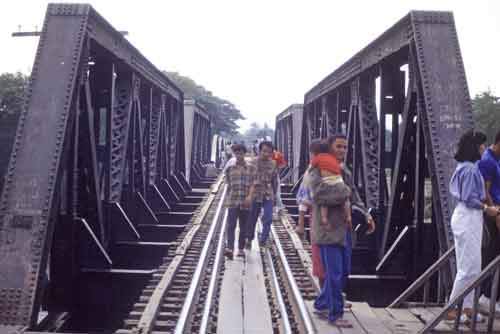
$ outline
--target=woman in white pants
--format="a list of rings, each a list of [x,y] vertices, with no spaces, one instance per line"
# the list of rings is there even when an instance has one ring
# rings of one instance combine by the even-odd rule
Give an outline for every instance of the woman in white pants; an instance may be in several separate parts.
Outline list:
[[[487,206],[484,202],[486,197],[484,181],[476,163],[485,149],[486,136],[480,132],[469,131],[461,137],[455,159],[458,163],[450,182],[450,192],[457,202],[456,206],[451,219],[451,226],[454,237],[457,272],[450,297],[450,301],[459,295],[461,291],[477,277],[481,270],[481,245],[483,226],[483,211],[489,214],[496,215],[496,208]],[[472,291],[465,298],[463,304],[463,316],[460,321],[469,321],[472,315],[473,299]],[[457,313],[454,309],[448,315],[448,320],[456,319]],[[478,317],[478,321],[483,320]]]

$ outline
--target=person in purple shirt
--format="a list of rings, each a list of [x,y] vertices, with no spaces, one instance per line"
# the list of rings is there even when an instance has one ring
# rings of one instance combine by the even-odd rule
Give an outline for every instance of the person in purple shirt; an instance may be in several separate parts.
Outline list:
[[[486,137],[483,133],[470,130],[460,138],[455,159],[458,163],[450,182],[449,189],[452,196],[457,202],[451,218],[451,227],[454,238],[457,272],[449,299],[451,300],[458,296],[464,288],[470,284],[481,272],[481,244],[483,228],[483,211],[490,215],[496,215],[497,208],[485,204],[486,198],[484,181],[476,162],[480,159],[485,147]],[[463,313],[460,321],[468,321],[472,317],[473,303],[473,293],[471,292],[465,298],[463,302]],[[449,320],[455,319],[458,311],[452,310],[448,315]],[[477,321],[483,320],[479,315]]]
[[[495,137],[494,143],[488,148],[484,152],[481,159],[478,164],[479,169],[485,181],[486,197],[486,204],[493,206],[500,206],[500,130]],[[484,231],[482,261],[483,269],[500,254],[500,235],[499,231],[500,225],[500,216],[491,216],[485,215],[485,227]],[[482,287],[483,294],[480,298],[480,305],[488,306],[491,290],[491,280],[486,280]],[[500,306],[497,302],[496,311],[500,313]]]

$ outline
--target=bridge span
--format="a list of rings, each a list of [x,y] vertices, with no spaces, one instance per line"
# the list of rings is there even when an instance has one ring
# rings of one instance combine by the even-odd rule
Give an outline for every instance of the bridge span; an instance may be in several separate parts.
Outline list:
[[[361,333],[500,332],[500,323],[495,320],[494,303],[481,312],[489,316],[486,323],[459,324],[442,321],[447,310],[462,303],[466,293],[475,289],[476,303],[483,280],[500,280],[500,259],[496,259],[456,300],[447,301],[455,269],[449,221],[454,204],[446,191],[453,166],[452,151],[460,134],[473,127],[472,109],[452,13],[412,11],[305,94],[303,104],[294,104],[277,116],[275,142],[289,164],[280,171],[282,197],[286,210],[274,214],[268,247],[253,244],[242,258],[231,259],[223,257],[227,224],[227,184],[222,173],[226,140],[214,132],[212,121],[202,104],[189,98],[89,4],[49,4],[17,132],[0,144],[11,147],[10,158],[0,157],[4,177],[0,201],[0,334],[81,333],[155,334],[164,333]],[[348,138],[347,166],[351,168],[362,198],[377,221],[377,233],[365,236],[361,226],[355,226],[356,243],[353,256],[353,269],[346,292],[353,307],[344,311],[353,328],[335,328],[314,311],[312,303],[321,288],[313,275],[309,234],[303,239],[295,231],[297,215],[296,193],[308,163],[308,147],[312,140],[326,137],[343,132]]]

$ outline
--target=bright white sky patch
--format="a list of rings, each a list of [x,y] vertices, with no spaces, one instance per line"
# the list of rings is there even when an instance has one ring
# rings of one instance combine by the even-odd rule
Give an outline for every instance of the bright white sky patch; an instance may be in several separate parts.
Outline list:
[[[454,13],[471,96],[489,88],[498,95],[500,91],[499,57],[500,53],[500,0],[461,1],[451,0],[323,1],[263,0],[241,1],[199,1],[189,0],[153,1],[95,0],[90,4],[116,28],[130,32],[128,39],[159,68],[187,75],[210,90],[216,95],[228,99],[237,105],[248,119],[240,124],[245,128],[253,121],[266,122],[274,128],[274,117],[292,103],[301,103],[306,91],[405,15],[412,9],[429,10],[450,10]],[[28,73],[32,65],[38,38],[13,38],[9,35],[21,25],[23,30],[33,30],[35,26],[41,27],[48,0],[3,0],[0,4],[0,73],[20,71]]]

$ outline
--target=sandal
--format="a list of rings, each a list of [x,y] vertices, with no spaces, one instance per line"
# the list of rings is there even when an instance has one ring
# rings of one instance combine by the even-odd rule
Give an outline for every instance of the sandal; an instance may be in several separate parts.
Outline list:
[[[458,312],[456,309],[451,309],[453,310],[448,311],[445,317],[444,318],[445,321],[453,321],[457,318]],[[460,315],[463,316],[463,313]]]
[[[233,260],[233,250],[228,248],[226,248],[224,252],[224,254],[229,260]]]
[[[245,258],[245,251],[243,249],[239,249],[237,252],[236,256],[241,258]]]
[[[472,322],[472,312],[464,311],[463,311],[460,316],[459,323],[464,324],[468,324]],[[447,314],[444,319],[446,321],[455,321],[457,317],[458,313],[457,310],[452,310],[447,313]],[[478,313],[476,316],[476,321],[477,323],[481,323],[485,321],[485,317]]]
[[[465,312],[465,319],[464,323],[468,324],[471,323],[472,323],[472,312]],[[482,323],[486,321],[486,318],[479,313],[477,313],[476,318],[476,322],[478,323]],[[462,316],[460,320],[462,323]]]
[[[328,315],[329,311],[328,309],[320,310],[314,308],[313,313],[319,317],[319,318],[328,319]]]
[[[348,320],[339,318],[339,319],[336,320],[332,322],[333,321],[329,321],[330,323],[331,324],[337,327],[342,328],[353,328],[353,326]]]

